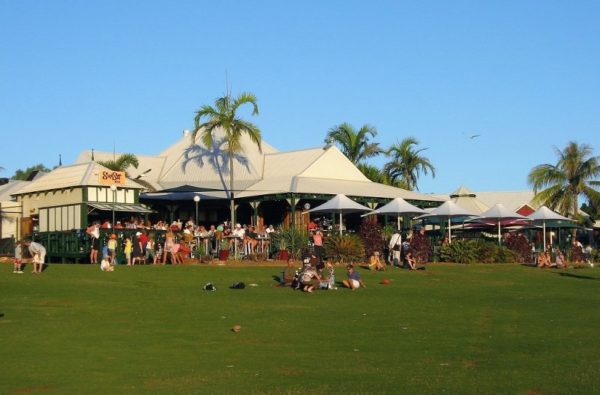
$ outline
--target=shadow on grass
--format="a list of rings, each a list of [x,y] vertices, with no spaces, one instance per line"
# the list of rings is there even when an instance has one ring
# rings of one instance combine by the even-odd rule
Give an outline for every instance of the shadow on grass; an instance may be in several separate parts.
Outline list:
[[[598,281],[600,279],[599,278],[588,276],[581,275],[569,273],[561,272],[554,272],[560,276],[566,277],[579,279],[586,280],[594,280]]]

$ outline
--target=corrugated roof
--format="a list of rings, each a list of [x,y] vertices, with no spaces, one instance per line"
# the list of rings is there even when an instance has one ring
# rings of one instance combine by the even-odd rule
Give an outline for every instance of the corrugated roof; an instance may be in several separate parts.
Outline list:
[[[16,194],[20,190],[31,183],[31,181],[12,180],[5,184],[0,186],[0,202],[4,201],[6,202],[14,200],[10,196]]]
[[[16,195],[44,191],[83,186],[100,186],[99,179],[99,174],[101,170],[109,170],[95,162],[89,162],[74,165],[58,167],[40,178],[33,181],[28,185],[12,195]],[[141,186],[127,179],[125,187],[129,188],[142,189]]]
[[[446,200],[451,200],[450,196],[458,195],[463,196],[471,194],[475,195],[480,204],[478,204],[480,208],[487,207],[486,209],[493,206],[498,203],[503,204],[508,209],[515,212],[526,204],[535,209],[539,207],[539,205],[532,202],[534,195],[533,191],[529,190],[519,191],[503,191],[481,192],[472,192],[467,188],[462,186],[450,194],[434,194],[433,196]]]
[[[127,169],[127,173],[131,179],[139,178],[153,186],[157,186],[158,181],[165,162],[165,158],[160,156],[139,155],[135,154],[138,160],[139,164],[137,168],[131,166]],[[94,161],[109,161],[119,157],[124,153],[116,153],[104,151],[94,151]],[[81,152],[75,163],[77,164],[86,163],[91,161],[92,152],[90,149],[85,151]]]

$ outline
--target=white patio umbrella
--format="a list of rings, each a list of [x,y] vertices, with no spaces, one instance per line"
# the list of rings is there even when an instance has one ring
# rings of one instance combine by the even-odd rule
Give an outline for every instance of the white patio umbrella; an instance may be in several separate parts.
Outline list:
[[[365,211],[371,211],[371,209],[356,202],[352,200],[343,194],[339,194],[334,197],[328,201],[308,211],[311,212],[331,212],[339,214],[339,223],[340,235],[342,235],[342,215],[345,213],[349,213]]]
[[[528,216],[527,217],[535,222],[542,222],[543,236],[543,248],[546,252],[546,225],[547,221],[566,221],[573,222],[573,220],[563,216],[551,210],[545,206],[543,206]]]
[[[501,220],[514,220],[518,219],[523,220],[528,220],[528,218],[517,213],[511,211],[502,204],[498,203],[486,211],[479,215],[479,217],[475,220],[494,220],[497,222],[498,236],[498,244],[501,245]]]
[[[405,201],[403,198],[398,197],[381,207],[368,213],[362,216],[377,214],[388,214],[397,216],[397,229],[400,230],[400,217],[403,215],[416,215],[425,214],[426,211]]]
[[[430,213],[419,216],[417,219],[437,218],[441,220],[447,220],[448,224],[448,229],[449,243],[453,242],[452,241],[451,234],[451,222],[452,218],[465,217],[476,217],[476,215],[470,212],[459,206],[452,201],[447,201],[440,206],[432,210]]]

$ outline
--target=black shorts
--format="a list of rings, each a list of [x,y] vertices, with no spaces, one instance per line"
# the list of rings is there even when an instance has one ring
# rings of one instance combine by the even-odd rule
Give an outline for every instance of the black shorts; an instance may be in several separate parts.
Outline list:
[[[100,243],[98,238],[92,237],[92,249],[97,250],[99,250]]]

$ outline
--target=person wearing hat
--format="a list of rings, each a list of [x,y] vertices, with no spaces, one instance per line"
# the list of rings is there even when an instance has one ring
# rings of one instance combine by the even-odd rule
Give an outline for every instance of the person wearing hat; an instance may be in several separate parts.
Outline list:
[[[373,251],[372,255],[370,257],[369,264],[368,266],[370,270],[383,271],[385,270],[385,267],[381,261],[380,257],[380,253],[377,251]]]

